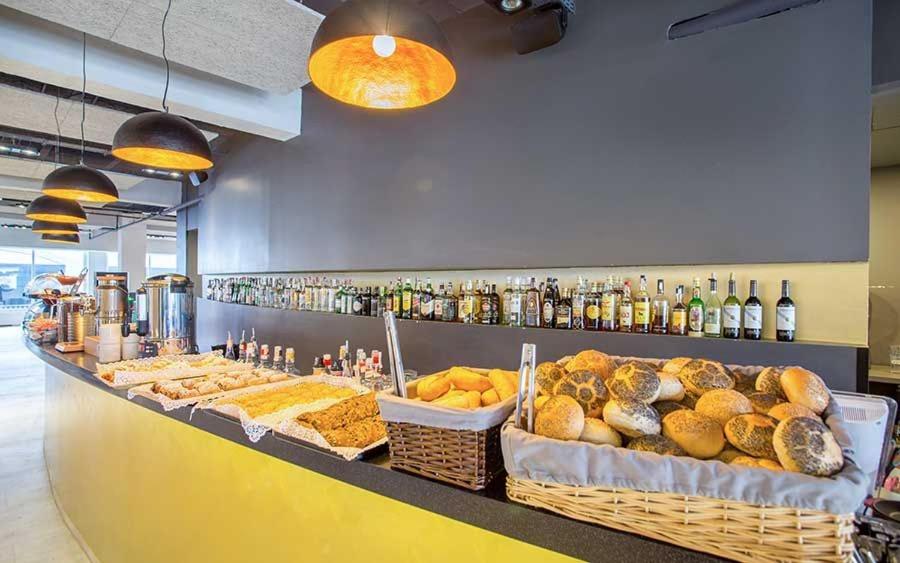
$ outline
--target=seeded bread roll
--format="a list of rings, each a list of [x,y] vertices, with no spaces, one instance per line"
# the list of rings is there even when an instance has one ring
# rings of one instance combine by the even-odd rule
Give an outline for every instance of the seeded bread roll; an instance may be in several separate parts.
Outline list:
[[[679,401],[683,399],[685,394],[683,385],[677,375],[665,372],[657,372],[660,382],[660,392],[657,401]]]
[[[552,362],[543,362],[538,365],[535,371],[535,380],[537,389],[540,394],[548,395],[552,395],[554,385],[566,374],[565,369]]]
[[[790,367],[783,371],[780,380],[782,389],[789,402],[803,405],[809,408],[819,416],[827,407],[830,397],[827,387],[818,375],[808,370],[798,367]]]
[[[576,357],[572,355],[568,355],[561,358],[556,362],[559,366],[564,368],[567,364],[575,358]]]
[[[597,417],[601,415],[603,406],[608,398],[607,390],[602,378],[596,371],[584,369],[565,373],[555,384],[552,391],[553,395],[566,395],[575,399],[581,406],[586,416],[591,417]]]
[[[660,421],[658,412],[650,406],[640,401],[610,399],[603,408],[603,417],[604,421],[624,435],[632,438],[648,434],[658,434],[660,430]]]
[[[654,402],[660,396],[660,379],[655,370],[648,364],[636,361],[629,361],[616,369],[611,377],[605,382],[611,398],[629,400],[636,400],[648,404]]]
[[[663,365],[662,371],[669,373],[673,375],[677,375],[684,366],[688,363],[692,361],[692,359],[687,357],[678,357],[670,360]]]
[[[610,377],[616,368],[616,364],[614,360],[604,353],[594,350],[586,350],[578,353],[571,361],[566,364],[565,369],[570,372],[585,369],[593,371],[599,374],[604,381]]]
[[[699,400],[700,396],[690,392],[686,391],[683,399],[678,403],[689,409],[693,410],[696,406],[697,401]]]
[[[562,395],[551,397],[536,413],[534,426],[536,434],[551,438],[562,440],[578,440],[584,428],[585,418],[581,406],[571,397]]]
[[[602,420],[595,418],[586,418],[583,431],[578,440],[596,444],[609,444],[617,447],[621,447],[623,442],[621,436],[618,431]]]
[[[777,396],[767,393],[758,392],[756,393],[752,393],[747,396],[751,403],[755,412],[759,414],[766,414],[775,406],[782,401]]]
[[[803,416],[811,418],[821,421],[820,417],[817,414],[807,407],[799,404],[784,402],[776,405],[769,410],[768,415],[779,421],[781,421],[794,416]]]
[[[756,458],[749,456],[742,455],[733,459],[729,464],[766,469],[773,471],[784,471],[784,468],[777,462],[769,459],[761,458]]]
[[[631,450],[658,453],[656,454],[665,455],[686,456],[687,454],[681,447],[670,438],[657,434],[651,434],[638,437],[631,440],[628,444],[627,448]]]
[[[779,367],[767,367],[757,375],[755,386],[755,390],[760,392],[772,394],[782,399],[785,398],[780,379],[785,368]]]
[[[734,379],[735,385],[733,389],[744,394],[755,392],[755,377],[751,375],[746,375],[742,370],[732,370],[725,366],[725,372]]]
[[[831,476],[841,470],[844,461],[841,449],[830,430],[822,423],[814,419],[806,417],[791,417],[780,422],[775,430],[773,441],[778,460],[785,469],[821,477]]]
[[[729,445],[725,445],[727,446],[714,458],[727,464],[732,462],[735,459],[739,457],[746,457],[746,454]]]
[[[663,435],[673,440],[691,456],[700,459],[709,459],[719,454],[725,446],[725,439],[722,428],[715,420],[691,410],[678,410],[667,415],[662,423]]]
[[[734,388],[735,383],[733,378],[721,363],[709,360],[691,360],[679,371],[678,376],[682,382],[687,392],[700,396],[709,391],[717,389],[730,389]]]
[[[725,434],[729,442],[736,448],[755,457],[761,457],[771,459],[777,458],[772,441],[777,422],[769,416],[754,413],[740,415],[733,418],[725,425]]]
[[[706,393],[698,399],[695,409],[699,413],[709,417],[717,421],[723,428],[733,417],[743,414],[748,414],[753,412],[753,407],[749,399],[737,391],[729,389],[717,389]]]
[[[684,405],[677,402],[671,401],[658,401],[652,405],[659,413],[661,419],[670,413],[679,410],[688,409],[688,407]]]

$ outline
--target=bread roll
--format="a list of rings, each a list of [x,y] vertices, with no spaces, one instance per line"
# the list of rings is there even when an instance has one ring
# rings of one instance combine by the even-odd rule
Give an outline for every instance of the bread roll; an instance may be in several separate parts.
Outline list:
[[[660,391],[657,401],[679,401],[683,399],[685,395],[684,387],[677,375],[664,372],[657,372],[660,382]]]
[[[688,407],[677,402],[671,401],[658,401],[652,405],[658,412],[660,416],[660,419],[664,418],[665,416],[674,411],[679,410],[688,409]]]
[[[573,355],[567,355],[557,360],[556,364],[564,368],[567,364],[575,358],[575,356]]]
[[[677,376],[678,374],[685,365],[692,361],[692,359],[687,357],[678,357],[670,360],[664,364],[661,371]]]
[[[682,382],[687,392],[700,396],[709,391],[717,389],[730,389],[734,388],[735,383],[733,378],[721,363],[702,359],[689,361],[678,373],[678,377]]]
[[[628,449],[638,451],[651,452],[663,455],[687,456],[687,454],[680,446],[671,439],[665,436],[657,434],[651,434],[637,437],[631,440],[628,445]]]
[[[785,398],[780,379],[785,368],[779,367],[767,367],[758,374],[755,384],[755,390],[760,392],[772,394],[782,399]]]
[[[502,370],[496,369],[491,369],[488,375],[488,378],[493,388],[497,393],[501,401],[516,394],[517,390],[516,386],[512,384],[508,377],[504,374]]]
[[[774,471],[784,471],[784,467],[776,461],[768,459],[762,458],[758,460],[758,462],[760,467],[766,469]]]
[[[571,361],[566,364],[565,369],[570,372],[581,370],[589,370],[597,373],[604,381],[610,377],[616,368],[615,361],[607,355],[601,352],[594,350],[586,350],[578,353]]]
[[[768,415],[779,421],[781,421],[794,416],[803,416],[815,419],[821,421],[820,417],[810,409],[807,407],[799,404],[784,402],[776,405],[769,410]]]
[[[616,399],[635,400],[649,404],[657,400],[660,394],[660,379],[655,370],[648,364],[637,361],[629,361],[616,369],[613,374],[605,383],[611,397]]]
[[[558,365],[552,362],[543,362],[538,365],[535,371],[535,381],[538,392],[545,395],[552,395],[554,386],[562,377],[566,373],[564,369]]]
[[[747,396],[751,403],[755,412],[759,414],[767,414],[773,407],[781,402],[781,399],[774,395],[768,393],[758,392],[750,394]]]
[[[742,455],[733,459],[731,463],[733,465],[745,466],[750,467],[765,469],[773,471],[784,471],[784,468],[776,461],[764,458],[755,458],[750,456]]]
[[[662,423],[662,429],[663,435],[670,438],[674,441],[691,456],[700,459],[709,459],[719,454],[725,446],[725,439],[722,428],[715,420],[691,410],[678,410],[667,415]]]
[[[729,463],[731,465],[751,467],[759,468],[759,461],[755,458],[751,456],[744,455],[740,455],[733,458]]]
[[[751,375],[747,375],[743,370],[732,370],[725,366],[725,371],[736,382],[733,389],[744,394],[748,394],[756,391],[755,388],[755,383],[756,377]]]
[[[749,399],[737,391],[729,389],[717,389],[706,393],[698,399],[695,409],[699,413],[709,417],[717,421],[723,428],[729,420],[739,415],[753,413],[753,407]]]
[[[577,440],[581,436],[585,423],[584,413],[580,405],[572,398],[565,395],[552,396],[536,413],[535,422],[535,433],[547,437],[562,440]]]
[[[476,390],[468,391],[465,393],[465,397],[468,402],[468,408],[473,409],[481,407],[481,395],[482,393]]]
[[[547,395],[543,395],[535,398],[534,404],[536,411],[541,409],[552,396]]]
[[[481,394],[481,400],[482,406],[489,406],[498,403],[500,399],[496,389],[491,389]]]
[[[432,375],[422,379],[417,384],[417,396],[426,401],[432,401],[440,397],[449,391],[451,387],[451,382],[449,378],[443,375]]]
[[[632,438],[647,434],[658,434],[660,430],[660,421],[658,412],[650,406],[640,401],[611,399],[603,406],[603,420],[624,435]]]
[[[830,397],[827,387],[818,375],[808,370],[798,367],[791,367],[784,370],[780,379],[782,389],[789,402],[806,406],[818,415],[822,414],[828,405]]]
[[[754,413],[740,415],[733,418],[725,425],[725,434],[729,442],[736,448],[755,457],[762,457],[770,459],[776,459],[776,454],[772,441],[777,421],[768,416]]]
[[[844,461],[841,449],[830,430],[822,423],[817,420],[806,417],[791,417],[778,423],[774,433],[773,442],[778,460],[785,469],[821,477],[831,476],[841,470]]]
[[[466,409],[470,408],[470,403],[464,391],[462,394],[453,393],[453,394],[448,393],[447,395],[434,400],[432,404],[439,406],[453,408]]]
[[[462,367],[452,367],[447,375],[454,387],[460,389],[467,391],[477,391],[481,393],[492,387],[490,380],[485,376]]]
[[[619,447],[622,445],[622,438],[618,431],[617,431],[605,422],[596,418],[586,418],[584,422],[584,427],[579,440],[596,444],[607,444]]]
[[[685,391],[685,395],[683,399],[678,403],[689,409],[693,410],[696,406],[697,401],[699,400],[700,396],[695,394],[691,392]]]
[[[565,373],[557,382],[553,388],[552,395],[565,395],[574,398],[582,407],[586,416],[591,417],[599,417],[608,396],[607,390],[601,377],[596,371],[584,369]]]
[[[744,456],[746,458],[746,454],[729,445],[725,445],[727,446],[714,458],[727,464],[732,462],[735,458]]]

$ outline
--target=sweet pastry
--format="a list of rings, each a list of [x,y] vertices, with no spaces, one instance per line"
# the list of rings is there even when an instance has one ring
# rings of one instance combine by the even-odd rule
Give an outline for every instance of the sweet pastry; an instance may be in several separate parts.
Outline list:
[[[534,403],[536,412],[542,408],[550,398],[550,395],[541,395],[543,396],[536,397]]]
[[[773,437],[776,426],[776,421],[767,415],[753,413],[740,415],[733,418],[725,425],[725,434],[730,444],[736,448],[752,456],[773,459],[777,458],[773,443]]]
[[[268,382],[272,383],[286,380],[290,377],[286,372],[276,372],[267,376]]]
[[[681,401],[685,395],[684,387],[677,375],[665,372],[657,372],[660,382],[660,392],[657,401]]]
[[[782,401],[776,395],[760,392],[752,393],[747,396],[751,403],[755,412],[759,414],[767,414],[773,407]]]
[[[580,352],[570,361],[565,365],[565,369],[570,372],[581,370],[589,370],[597,373],[604,381],[610,377],[616,368],[615,361],[607,355],[601,352],[594,350],[586,350]]]
[[[554,386],[563,376],[566,373],[564,368],[552,362],[543,362],[538,365],[535,371],[535,380],[537,389],[541,394],[548,395],[552,395]]]
[[[841,449],[830,430],[822,422],[808,417],[791,417],[778,423],[773,436],[773,443],[778,460],[785,469],[822,477],[830,476],[841,470],[844,461]]]
[[[657,434],[651,434],[637,437],[631,440],[628,444],[627,449],[638,451],[649,452],[665,455],[686,456],[687,454],[680,446],[671,439],[665,436]]]
[[[662,371],[673,375],[677,375],[685,365],[692,361],[692,358],[684,357],[676,357],[666,362],[662,368]]]
[[[707,459],[717,456],[725,446],[725,439],[722,428],[715,420],[691,410],[678,410],[667,415],[662,422],[662,434],[675,442],[691,456],[700,459]]]
[[[325,399],[341,399],[355,396],[358,392],[346,387],[340,387],[326,383],[316,382],[303,382],[298,378],[299,383],[280,387],[242,394],[238,396],[219,399],[216,404],[231,404],[243,409],[248,416],[252,418],[277,412],[292,406],[311,403]]]
[[[754,412],[752,404],[748,398],[737,391],[730,389],[717,389],[706,393],[698,399],[695,408],[696,411],[717,421],[723,428],[727,422],[736,416],[743,414],[748,414]]]
[[[599,416],[608,397],[607,389],[600,375],[595,371],[584,369],[565,373],[556,383],[552,390],[552,395],[564,395],[574,398],[581,406],[586,416],[593,417]]]
[[[431,404],[438,406],[450,408],[467,409],[471,408],[470,405],[470,400],[467,396],[467,392],[460,390],[451,391],[439,398],[431,401]]]
[[[581,436],[585,423],[584,411],[576,400],[566,395],[558,395],[550,398],[536,413],[534,424],[535,433],[547,437],[562,440],[577,440]]]
[[[462,367],[452,367],[446,377],[447,377],[455,388],[467,391],[476,391],[480,393],[492,388],[491,380],[485,376]]]
[[[624,435],[632,438],[647,434],[658,434],[660,430],[660,420],[658,412],[652,407],[640,401],[621,399],[611,399],[603,406],[603,420]]]
[[[606,380],[606,386],[611,397],[617,399],[634,400],[649,404],[657,400],[660,395],[660,379],[653,367],[645,363],[637,361],[629,361],[616,369],[610,378]]]
[[[622,438],[618,431],[605,422],[597,418],[585,418],[584,427],[578,440],[596,444],[608,444],[618,447],[622,446]]]
[[[196,386],[197,391],[201,395],[206,395],[216,393],[220,391],[220,388],[214,383],[210,381],[205,381]]]
[[[822,414],[829,403],[830,395],[826,386],[819,376],[808,370],[798,367],[791,367],[784,370],[780,378],[781,386],[788,401],[792,403],[800,404],[809,408],[818,415]]]
[[[652,405],[658,412],[661,419],[670,413],[676,410],[688,409],[689,407],[677,402],[671,401],[658,401]]]
[[[781,421],[794,416],[803,416],[815,419],[821,421],[820,417],[817,414],[807,407],[799,404],[784,402],[776,405],[769,410],[768,415],[779,421]]]
[[[784,369],[780,367],[766,367],[757,376],[755,384],[755,390],[761,392],[772,394],[782,399],[786,399],[782,389],[780,379]]]
[[[687,392],[700,396],[709,391],[716,389],[730,389],[734,388],[735,383],[733,378],[721,363],[702,359],[689,361],[678,373],[678,377],[682,382]]]

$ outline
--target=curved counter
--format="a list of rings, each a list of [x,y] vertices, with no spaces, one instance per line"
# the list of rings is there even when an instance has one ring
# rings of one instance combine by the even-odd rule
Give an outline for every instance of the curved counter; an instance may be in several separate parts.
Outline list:
[[[76,535],[95,560],[105,563],[177,561],[253,562],[340,561],[555,561],[571,557],[593,561],[714,561],[713,557],[624,533],[605,529],[507,502],[501,478],[485,493],[473,493],[390,469],[386,453],[367,461],[348,462],[321,450],[269,434],[253,445],[237,422],[208,411],[190,412],[189,407],[165,413],[157,403],[141,398],[127,401],[126,392],[109,388],[94,377],[94,357],[79,353],[64,354],[27,341],[28,348],[46,363],[46,424],[44,448],[48,471],[58,504]]]

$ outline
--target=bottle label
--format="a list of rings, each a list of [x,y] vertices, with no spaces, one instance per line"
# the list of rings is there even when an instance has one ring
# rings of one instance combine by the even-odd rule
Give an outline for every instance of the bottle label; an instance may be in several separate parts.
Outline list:
[[[757,330],[762,330],[762,306],[760,305],[753,304],[745,306],[744,311],[744,325],[746,329]]]
[[[614,301],[613,297],[610,293],[606,293],[602,296],[601,305],[601,320],[608,323],[614,321]]]
[[[434,314],[435,318],[442,318],[443,314],[443,299],[438,299],[434,301]]]
[[[472,311],[472,301],[468,298],[462,300],[460,311],[460,316],[468,316]]]
[[[634,322],[639,325],[648,325],[650,322],[650,307],[648,302],[639,302],[634,304]]]
[[[713,308],[706,310],[704,328],[704,332],[708,334],[721,334],[721,315],[720,310]]]
[[[430,316],[432,312],[433,308],[433,301],[424,301],[420,301],[421,315],[426,316]]]
[[[633,309],[631,305],[622,305],[619,310],[619,323],[621,327],[625,328],[633,326]]]
[[[554,306],[549,302],[544,304],[543,309],[543,317],[546,322],[552,322],[555,312]]]
[[[687,312],[682,309],[677,310],[673,310],[672,317],[672,323],[673,327],[685,327],[687,323]]]
[[[778,306],[776,309],[776,319],[777,321],[776,326],[777,330],[783,330],[792,331],[796,330],[795,313],[795,307],[790,307]]]
[[[597,320],[600,316],[601,312],[599,307],[595,304],[590,304],[586,310],[586,314],[589,319],[593,320]]]
[[[723,308],[723,327],[729,329],[740,329],[740,305],[725,305]]]
[[[694,306],[689,309],[689,326],[691,331],[698,332],[702,332],[704,327],[703,311],[702,307]]]
[[[404,292],[402,300],[402,309],[405,311],[412,309],[412,294]],[[354,307],[355,309],[355,304]]]
[[[353,309],[354,313],[357,313],[361,311],[363,306],[362,307],[362,302],[358,300],[354,300],[353,305]]]

